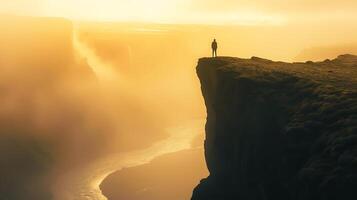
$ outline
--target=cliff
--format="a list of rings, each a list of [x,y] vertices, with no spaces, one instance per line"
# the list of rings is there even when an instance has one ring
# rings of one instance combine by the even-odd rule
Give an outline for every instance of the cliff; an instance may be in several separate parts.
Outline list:
[[[231,199],[254,200],[317,200],[356,199],[357,177],[357,57],[352,55],[342,55],[335,59],[321,62],[292,63],[276,62],[255,57],[248,59],[225,57],[200,59],[197,67],[197,71],[201,84],[202,91],[207,109],[207,115],[205,149],[206,160],[210,175],[205,179],[194,189],[192,200],[222,200]]]

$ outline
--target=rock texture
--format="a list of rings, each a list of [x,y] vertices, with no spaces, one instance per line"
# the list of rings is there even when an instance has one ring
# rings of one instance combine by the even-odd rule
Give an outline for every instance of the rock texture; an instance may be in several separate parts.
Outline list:
[[[197,68],[197,73],[201,81],[202,91],[207,109],[205,152],[207,165],[211,175],[202,181],[194,190],[192,200],[224,200],[228,199],[257,200],[336,200],[357,199],[357,57],[352,55],[342,55],[335,59],[321,62],[292,63],[276,62],[255,57],[248,59],[225,57],[200,59]]]

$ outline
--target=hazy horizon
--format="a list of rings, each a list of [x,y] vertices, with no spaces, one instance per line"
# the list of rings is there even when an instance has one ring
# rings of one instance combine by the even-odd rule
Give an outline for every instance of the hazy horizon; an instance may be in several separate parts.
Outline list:
[[[275,0],[268,3],[262,0],[255,0],[251,1],[243,0],[228,0],[223,3],[218,0],[171,0],[167,1],[159,0],[139,0],[134,2],[129,0],[122,0],[118,1],[112,0],[92,0],[88,1],[52,0],[2,0],[1,3],[0,13],[9,14],[43,16],[62,17],[73,19],[91,21],[133,21],[152,22],[169,23],[173,24],[178,23],[229,24],[244,25],[244,24],[257,25],[279,25],[297,22],[315,22],[340,20],[342,22],[347,19],[357,21],[357,16],[353,9],[357,7],[357,3],[352,0],[334,1],[308,0],[295,0],[287,2],[282,0]]]
[[[22,195],[40,199],[51,196],[56,200],[88,199],[90,195],[91,200],[104,199],[98,187],[105,177],[119,169],[143,166],[129,171],[129,177],[123,185],[147,191],[145,186],[138,185],[133,179],[138,171],[144,171],[148,168],[155,173],[159,169],[179,180],[187,178],[192,185],[200,178],[173,174],[171,170],[176,168],[168,163],[179,158],[189,166],[191,159],[197,161],[199,167],[190,174],[207,174],[203,158],[204,122],[206,111],[195,68],[200,57],[211,57],[211,40],[216,37],[218,44],[218,55],[248,58],[254,56],[287,62],[332,59],[341,54],[357,54],[357,14],[353,11],[357,6],[357,2],[346,0],[342,2],[336,0],[323,4],[321,0],[290,1],[276,0],[268,3],[262,0],[230,0],[220,4],[218,0],[140,0],[134,2],[130,0],[83,1],[57,0],[0,0],[0,90],[0,159],[3,166],[4,180],[10,180],[9,186],[0,189],[10,199],[22,199]],[[149,184],[166,184],[156,179],[155,174],[139,174],[140,178],[150,179]],[[151,160],[169,153],[168,161],[148,164]],[[191,158],[174,153],[190,149],[196,152]],[[170,190],[164,191],[166,196],[175,191],[175,183],[170,183]],[[183,191],[177,190],[177,197],[181,197]],[[185,188],[184,192],[187,197],[191,191]]]

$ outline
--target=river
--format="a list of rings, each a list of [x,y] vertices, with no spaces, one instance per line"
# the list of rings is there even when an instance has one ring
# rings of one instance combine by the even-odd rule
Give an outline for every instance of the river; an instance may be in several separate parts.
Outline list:
[[[148,163],[155,158],[162,155],[188,149],[190,149],[192,141],[201,134],[203,134],[204,120],[193,120],[181,125],[166,130],[170,136],[167,139],[157,142],[147,149],[124,153],[110,155],[101,159],[95,161],[84,168],[74,169],[72,171],[62,175],[58,178],[54,186],[55,196],[54,200],[108,200],[102,194],[99,187],[100,183],[110,174],[123,168],[132,167]]]
[[[109,155],[94,161],[86,166],[73,169],[63,174],[59,175],[55,181],[53,188],[54,196],[54,200],[106,200],[106,196],[103,196],[99,187],[102,181],[110,174],[120,169],[132,167],[148,163],[155,158],[162,155],[189,149],[191,148],[193,140],[204,132],[204,122],[203,118],[198,120],[190,120],[182,124],[166,129],[168,137],[165,140],[159,141],[148,148],[131,152],[122,153]],[[105,80],[118,79],[119,77],[111,70],[111,66],[102,62],[91,49],[80,41],[76,32],[73,32],[73,43],[74,47],[80,56],[85,59],[100,80]]]

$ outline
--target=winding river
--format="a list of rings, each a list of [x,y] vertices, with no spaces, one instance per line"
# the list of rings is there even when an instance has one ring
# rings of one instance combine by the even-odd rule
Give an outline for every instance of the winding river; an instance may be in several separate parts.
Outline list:
[[[192,120],[182,125],[167,129],[167,132],[171,135],[167,139],[157,142],[147,149],[124,153],[111,155],[96,161],[84,168],[76,169],[61,176],[57,181],[55,185],[55,200],[106,200],[106,197],[102,195],[99,186],[102,181],[110,174],[123,168],[133,167],[147,163],[159,156],[170,153],[177,152],[183,150],[190,149],[192,141],[201,134],[203,134],[204,120]]]
[[[57,178],[53,187],[54,193],[54,200],[106,200],[106,196],[103,196],[99,187],[102,181],[110,174],[123,168],[133,167],[147,163],[159,156],[184,150],[190,149],[193,140],[203,133],[204,123],[205,120],[191,120],[183,124],[178,125],[174,127],[166,129],[168,135],[167,139],[158,142],[146,149],[131,152],[109,155],[93,162],[87,166],[75,169],[64,174],[62,174]],[[111,70],[111,68],[102,62],[89,47],[79,41],[76,33],[74,31],[73,38],[73,43],[74,47],[81,57],[85,58],[90,66],[97,75],[99,79],[115,79],[119,77],[113,77],[114,74]]]

